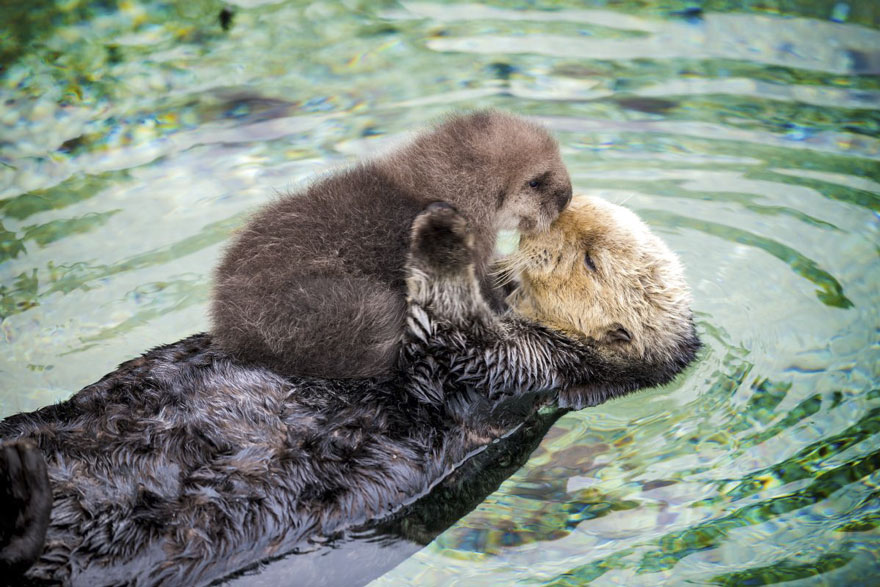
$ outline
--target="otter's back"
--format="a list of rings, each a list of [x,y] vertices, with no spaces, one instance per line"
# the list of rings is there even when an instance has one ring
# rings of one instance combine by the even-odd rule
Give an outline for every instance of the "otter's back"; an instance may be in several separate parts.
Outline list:
[[[217,344],[240,359],[268,366],[289,374],[341,377],[363,377],[385,373],[393,366],[403,325],[405,301],[403,268],[409,244],[409,227],[426,202],[398,187],[373,165],[365,164],[321,180],[299,194],[281,198],[258,213],[228,249],[216,275],[212,315]]]

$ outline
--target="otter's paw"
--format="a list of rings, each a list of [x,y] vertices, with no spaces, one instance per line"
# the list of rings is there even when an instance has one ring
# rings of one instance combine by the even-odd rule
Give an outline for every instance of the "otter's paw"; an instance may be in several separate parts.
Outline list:
[[[45,459],[37,447],[25,440],[0,444],[0,573],[10,573],[14,575],[22,573],[39,557],[42,552],[51,512],[52,494],[49,484]]]
[[[411,246],[410,251],[411,261],[422,270],[442,274],[457,273],[465,269],[473,263],[473,236],[470,231],[466,219],[452,206],[444,202],[437,202],[429,205],[415,218],[411,231]]]

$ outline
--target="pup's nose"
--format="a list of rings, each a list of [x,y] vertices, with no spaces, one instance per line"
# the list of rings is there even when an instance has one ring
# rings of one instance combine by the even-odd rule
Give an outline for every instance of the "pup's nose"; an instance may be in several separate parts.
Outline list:
[[[560,212],[564,210],[571,201],[572,197],[572,188],[570,183],[565,187],[556,192],[556,196],[559,209]]]

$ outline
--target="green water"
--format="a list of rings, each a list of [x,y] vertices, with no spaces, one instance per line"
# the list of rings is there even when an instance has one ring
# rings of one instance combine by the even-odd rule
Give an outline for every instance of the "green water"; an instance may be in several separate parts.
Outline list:
[[[577,192],[602,196],[636,210],[678,251],[687,267],[705,350],[697,366],[672,385],[567,416],[554,427],[528,464],[476,509],[424,549],[376,582],[382,584],[585,584],[852,585],[875,583],[880,575],[880,23],[880,4],[874,1],[620,2],[494,2],[489,5],[421,2],[287,2],[260,0],[169,2],[58,1],[0,2],[0,269],[0,417],[60,400],[147,348],[205,329],[210,275],[224,241],[253,208],[323,172],[382,146],[450,109],[492,105],[537,117],[557,134]],[[218,16],[225,5],[233,15],[225,31]]]

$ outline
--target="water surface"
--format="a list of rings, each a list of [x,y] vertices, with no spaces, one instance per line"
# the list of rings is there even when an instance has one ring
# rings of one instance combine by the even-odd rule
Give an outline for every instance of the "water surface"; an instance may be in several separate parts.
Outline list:
[[[211,270],[225,241],[255,207],[317,175],[384,146],[451,109],[492,105],[535,117],[557,133],[577,191],[624,203],[644,217],[682,257],[692,286],[704,351],[698,364],[675,384],[569,415],[556,423],[528,463],[471,513],[375,584],[424,584],[681,584],[758,585],[794,581],[807,585],[869,584],[880,572],[880,336],[880,10],[874,2],[708,2],[608,3],[556,2],[546,11],[527,3],[345,2],[40,2],[7,23],[0,75],[0,417],[59,401],[147,348],[205,329]]]

